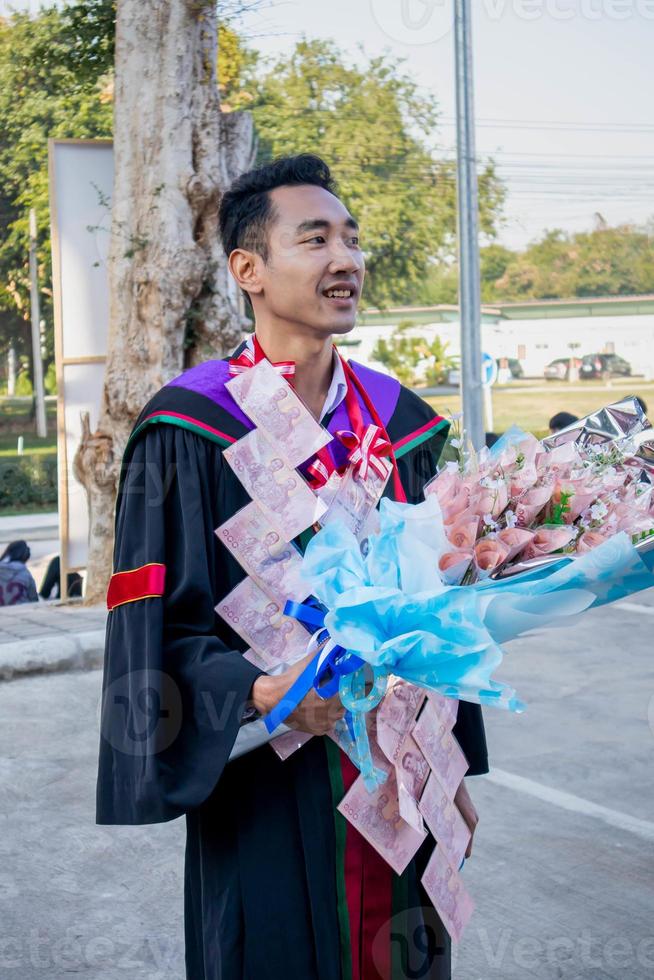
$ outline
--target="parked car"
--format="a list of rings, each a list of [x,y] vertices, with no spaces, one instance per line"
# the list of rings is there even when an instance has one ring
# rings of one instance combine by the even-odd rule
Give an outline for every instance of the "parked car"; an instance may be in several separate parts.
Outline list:
[[[567,380],[569,376],[569,371],[571,358],[562,357],[551,361],[544,369],[544,377],[548,380]],[[578,370],[581,368],[582,360],[578,358],[573,358],[573,363]]]
[[[580,379],[595,379],[600,378],[607,379],[613,377],[629,377],[632,372],[631,365],[623,358],[615,354],[592,354],[583,356],[580,371]]]
[[[506,360],[512,378],[517,379],[524,377],[524,371],[521,362],[515,358],[496,358],[497,364],[499,369],[502,365],[502,361]]]

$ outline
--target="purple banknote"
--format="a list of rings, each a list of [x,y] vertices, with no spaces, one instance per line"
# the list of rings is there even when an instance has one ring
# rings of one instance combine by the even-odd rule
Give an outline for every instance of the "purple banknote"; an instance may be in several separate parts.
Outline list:
[[[389,687],[375,714],[377,743],[388,760],[394,763],[400,747],[420,709],[426,697],[425,691],[403,680],[395,678],[389,680]]]
[[[285,542],[262,510],[253,501],[215,530],[219,540],[226,546],[249,575],[270,595],[283,603],[287,599],[300,601],[307,597],[310,591],[303,581],[301,573],[302,559],[299,550],[291,543]]]
[[[412,730],[413,736],[446,793],[452,799],[468,768],[467,760],[456,740],[448,730],[446,726],[438,717],[435,710],[431,711],[432,706],[429,702]]]
[[[385,478],[380,478],[373,470],[369,470],[367,478],[362,481],[351,467],[346,472],[330,502],[327,511],[320,519],[320,523],[324,526],[335,521],[342,521],[355,536],[360,537],[366,528],[371,513],[379,502],[388,479],[389,472]]]
[[[273,664],[283,662],[288,664],[293,663],[305,655],[309,635],[297,621],[283,615],[279,604],[270,598],[253,580],[246,578],[229,593],[215,608],[225,621],[241,636],[264,663]]]
[[[264,512],[273,527],[288,542],[317,522],[324,512],[325,506],[315,495],[301,475],[287,464],[277,449],[258,430],[254,430],[224,450],[223,455],[251,497]]]
[[[459,942],[474,909],[474,904],[464,885],[460,875],[450,864],[445,853],[440,846],[436,846],[421,880],[422,884],[453,941]]]
[[[399,810],[398,789],[394,771],[388,766],[389,773],[387,781],[370,794],[367,790],[362,777],[358,777],[337,808],[393,869],[398,875],[403,872],[425,839],[425,834],[415,829],[402,819]]]
[[[457,807],[447,795],[436,778],[432,775],[428,780],[418,805],[420,811],[430,831],[454,868],[458,868],[465,854],[471,835],[466,823]]]
[[[448,731],[452,729],[457,720],[459,701],[454,698],[444,696],[434,691],[428,691],[427,694],[428,699],[436,710],[439,719],[441,723],[445,724]]]
[[[271,740],[270,745],[280,759],[284,761],[313,737],[312,734],[299,731],[290,731],[282,734]]]
[[[258,365],[234,377],[226,386],[231,395],[244,412],[277,448],[289,466],[293,468],[312,456],[332,439],[331,434],[317,422],[307,407],[284,377],[277,373],[268,360],[262,360]]]
[[[429,775],[429,765],[422,752],[409,733],[399,745],[392,761],[395,767],[398,784],[402,785],[414,800],[419,799]]]

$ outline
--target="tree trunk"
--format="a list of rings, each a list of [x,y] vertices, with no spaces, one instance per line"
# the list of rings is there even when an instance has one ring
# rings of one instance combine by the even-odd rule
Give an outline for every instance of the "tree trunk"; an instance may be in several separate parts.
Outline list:
[[[113,514],[121,457],[135,418],[154,391],[189,365],[223,354],[241,335],[239,316],[228,289],[228,270],[217,232],[219,196],[233,177],[249,167],[253,157],[252,124],[246,113],[221,114],[216,79],[216,17],[214,0],[117,0],[114,126],[114,179],[111,246],[109,259],[110,327],[102,407],[96,433],[87,424],[73,464],[76,477],[86,487],[89,506],[89,543],[86,602],[103,601],[112,568]]]

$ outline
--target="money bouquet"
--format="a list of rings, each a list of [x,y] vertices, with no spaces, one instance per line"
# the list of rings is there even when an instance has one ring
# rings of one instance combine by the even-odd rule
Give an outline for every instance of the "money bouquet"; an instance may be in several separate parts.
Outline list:
[[[628,533],[634,544],[654,534],[654,499],[651,480],[654,473],[649,456],[654,437],[635,398],[608,407],[543,442],[514,426],[489,450],[477,454],[465,448],[455,422],[449,444],[450,459],[424,490],[426,496],[434,494],[439,502],[449,548],[438,557],[442,580],[449,585],[467,584],[528,567],[528,563],[554,555],[582,555],[621,531]],[[621,420],[621,428],[615,427],[615,419]],[[606,431],[606,424],[617,431]]]

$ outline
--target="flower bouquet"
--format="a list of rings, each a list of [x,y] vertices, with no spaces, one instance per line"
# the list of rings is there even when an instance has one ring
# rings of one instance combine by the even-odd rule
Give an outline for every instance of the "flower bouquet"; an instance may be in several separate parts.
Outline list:
[[[384,679],[391,675],[443,696],[516,710],[524,708],[514,691],[493,677],[503,658],[502,644],[536,627],[565,624],[585,609],[618,599],[654,585],[654,496],[654,433],[635,399],[625,399],[541,442],[514,426],[491,449],[473,453],[454,420],[445,463],[425,488],[425,502],[415,505],[381,501],[379,531],[362,541],[340,523],[329,524],[315,536],[306,549],[302,570],[320,614],[313,612],[315,661],[269,723],[276,726],[292,709],[309,680],[334,692],[334,678],[340,678],[340,695],[353,717],[374,707],[383,695]],[[372,789],[379,779],[370,758],[365,727],[358,719],[351,754]],[[373,668],[377,698],[363,695],[363,665]]]

